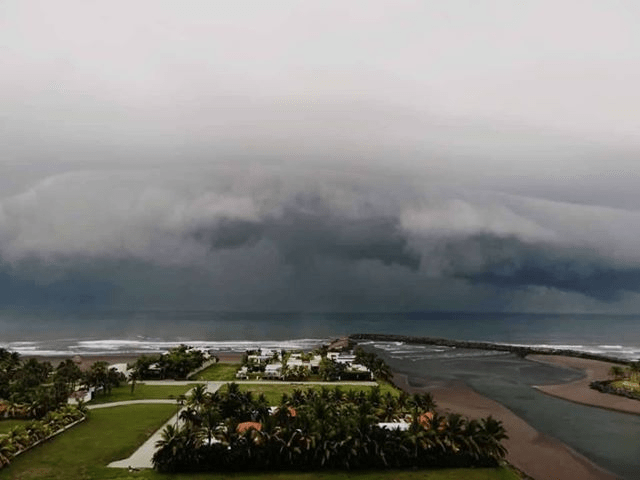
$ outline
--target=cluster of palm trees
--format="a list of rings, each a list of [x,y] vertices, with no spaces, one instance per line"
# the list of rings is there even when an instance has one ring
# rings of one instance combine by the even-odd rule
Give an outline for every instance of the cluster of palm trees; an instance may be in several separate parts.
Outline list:
[[[49,412],[67,403],[68,398],[78,385],[89,387],[102,388],[106,395],[114,387],[127,380],[124,376],[108,366],[107,362],[100,361],[96,362],[85,372],[81,371],[78,365],[71,359],[62,360],[55,369],[48,361],[41,362],[34,358],[23,360],[18,353],[0,348],[0,418],[42,418]]]
[[[82,409],[75,407],[66,405],[55,411],[50,411],[40,420],[32,420],[22,425],[15,426],[4,435],[0,434],[0,468],[10,464],[11,460],[20,453],[47,439],[65,427],[85,417]]]
[[[205,354],[199,349],[184,344],[171,348],[168,352],[161,355],[153,356],[141,356],[135,362],[128,367],[135,372],[135,380],[154,379],[154,378],[163,379],[171,378],[176,379],[185,379],[188,374],[201,367],[205,361]]]
[[[386,381],[390,380],[392,376],[392,372],[389,366],[379,357],[375,353],[367,352],[360,347],[355,349],[356,362],[365,366],[373,373],[375,377],[381,380]]]
[[[156,469],[167,472],[189,471],[276,470],[395,468],[453,466],[495,466],[507,452],[501,442],[507,437],[501,422],[490,417],[479,420],[470,420],[457,414],[439,415],[430,394],[382,394],[378,386],[368,392],[335,388],[293,390],[291,394],[284,394],[278,406],[270,409],[263,395],[256,397],[250,392],[242,392],[236,384],[229,384],[226,393],[207,393],[203,386],[195,389],[186,399],[186,407],[180,415],[182,422],[165,428],[153,460]],[[407,430],[381,427],[380,422],[409,421]]]

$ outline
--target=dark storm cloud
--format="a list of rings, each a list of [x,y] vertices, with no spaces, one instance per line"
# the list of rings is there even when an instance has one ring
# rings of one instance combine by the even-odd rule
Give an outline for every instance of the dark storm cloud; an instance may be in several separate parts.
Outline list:
[[[214,225],[199,228],[192,233],[193,238],[199,242],[203,242],[209,245],[213,249],[229,249],[254,246],[263,236],[264,226],[257,222],[223,217],[218,220]]]
[[[267,214],[258,221],[238,220],[224,217],[207,227],[201,227],[192,233],[193,238],[208,245],[214,250],[245,247],[251,247],[263,238],[274,245],[281,254],[285,263],[300,267],[304,267],[325,257],[351,262],[366,260],[378,261],[385,265],[395,264],[415,270],[419,268],[420,256],[410,249],[406,233],[402,231],[399,218],[372,211],[362,216],[352,216],[331,206],[329,201],[318,195],[301,193],[285,201],[278,214]]]
[[[493,285],[507,289],[516,289],[534,286],[543,287],[579,293],[600,300],[610,302],[618,300],[624,291],[640,291],[640,267],[627,267],[613,264],[606,258],[589,251],[569,247],[561,248],[551,245],[527,243],[515,237],[503,237],[487,234],[481,234],[443,242],[442,253],[448,266],[448,275],[469,280],[473,282]]]
[[[450,309],[507,308],[515,298],[523,309],[549,304],[639,310],[640,214],[638,135],[640,124],[638,7],[630,1],[604,6],[596,0],[521,2],[494,0],[491,8],[472,2],[290,2],[175,3],[153,1],[96,3],[61,0],[57,2],[0,1],[0,259],[12,272],[0,274],[0,302],[37,303],[36,298],[154,305],[158,303],[219,308],[439,308]]]
[[[271,224],[267,230],[271,239],[278,245],[286,262],[296,264],[304,264],[315,257],[327,256],[347,261],[376,260],[385,265],[397,264],[415,271],[419,268],[420,256],[409,248],[406,234],[401,231],[399,218],[379,216],[374,215],[361,218],[350,218],[318,209],[310,210],[287,206],[282,217]]]

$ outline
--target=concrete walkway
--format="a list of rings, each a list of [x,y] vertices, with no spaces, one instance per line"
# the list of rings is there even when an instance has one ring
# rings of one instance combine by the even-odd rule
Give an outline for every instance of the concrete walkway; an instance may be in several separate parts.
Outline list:
[[[152,459],[154,452],[155,454],[157,440],[161,440],[162,432],[167,425],[173,424],[177,424],[180,411],[173,415],[170,419],[148,438],[146,442],[142,445],[128,458],[110,463],[107,467],[120,468],[153,468]],[[198,382],[206,384],[208,392],[214,392],[227,382]],[[175,400],[150,401],[138,400],[140,401],[122,402],[113,402],[122,404],[137,403],[175,403]],[[105,405],[97,405],[94,407],[102,407]]]
[[[90,410],[106,408],[121,406],[129,405],[142,404],[174,404],[177,402],[173,399],[143,399],[139,400],[133,400],[112,402],[90,405],[86,405],[86,408]]]

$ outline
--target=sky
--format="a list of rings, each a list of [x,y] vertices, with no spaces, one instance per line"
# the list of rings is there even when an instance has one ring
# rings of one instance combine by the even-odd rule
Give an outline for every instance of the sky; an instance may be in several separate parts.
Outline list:
[[[233,1],[47,2],[4,0],[0,10],[0,307],[169,308],[275,311],[401,311],[434,310],[639,313],[640,309],[640,163],[640,30],[640,5],[633,1],[566,0],[527,2],[491,1]]]

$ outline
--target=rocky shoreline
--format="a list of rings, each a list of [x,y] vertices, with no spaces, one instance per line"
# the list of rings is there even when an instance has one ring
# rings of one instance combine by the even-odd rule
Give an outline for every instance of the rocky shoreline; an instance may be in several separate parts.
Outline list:
[[[497,351],[508,352],[524,357],[531,354],[542,355],[558,355],[600,361],[625,365],[632,365],[632,361],[604,355],[574,350],[543,347],[532,347],[503,344],[499,344],[488,342],[455,340],[433,337],[418,337],[401,335],[383,334],[352,334],[348,337],[350,341],[356,342],[364,340],[376,341],[403,342],[409,344],[416,344],[442,346],[447,347]]]

